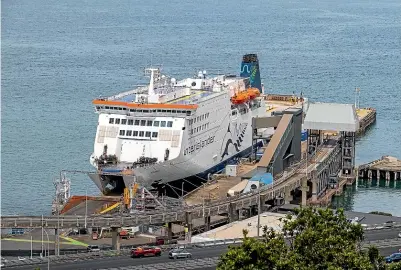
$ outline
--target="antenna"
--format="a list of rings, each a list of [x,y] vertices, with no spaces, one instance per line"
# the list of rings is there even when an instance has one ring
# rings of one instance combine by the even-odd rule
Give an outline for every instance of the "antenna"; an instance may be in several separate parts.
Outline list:
[[[356,87],[355,88],[355,109],[358,109],[359,107],[359,98],[360,88]]]

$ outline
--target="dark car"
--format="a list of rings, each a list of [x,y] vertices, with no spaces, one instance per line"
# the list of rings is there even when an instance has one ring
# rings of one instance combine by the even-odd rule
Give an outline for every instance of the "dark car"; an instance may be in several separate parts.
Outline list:
[[[394,221],[386,221],[384,225],[385,228],[392,228],[394,225]]]
[[[401,253],[393,253],[393,254],[385,258],[387,264],[388,263],[397,262],[401,262]]]
[[[157,247],[154,247],[145,246],[141,247],[133,248],[131,251],[131,257],[136,258],[138,258],[150,256],[160,256],[161,254],[161,249]]]

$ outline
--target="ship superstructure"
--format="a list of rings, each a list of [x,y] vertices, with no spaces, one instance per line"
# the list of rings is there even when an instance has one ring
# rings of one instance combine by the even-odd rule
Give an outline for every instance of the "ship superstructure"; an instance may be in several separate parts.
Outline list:
[[[243,56],[240,76],[232,75],[209,76],[206,71],[200,71],[196,76],[180,80],[163,75],[158,68],[145,69],[150,78],[149,85],[106,98],[100,98],[93,101],[99,117],[93,153],[89,160],[98,172],[89,176],[104,194],[122,194],[125,187],[130,187],[135,182],[145,187],[178,186],[177,182],[183,179],[192,183],[205,181],[211,174],[224,168],[228,161],[249,154],[252,150],[252,117],[267,116],[265,103],[260,95],[262,91],[261,86],[258,60],[255,54]]]

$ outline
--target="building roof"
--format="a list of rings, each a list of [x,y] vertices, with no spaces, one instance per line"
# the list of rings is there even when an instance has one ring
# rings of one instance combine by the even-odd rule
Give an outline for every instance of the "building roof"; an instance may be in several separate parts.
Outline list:
[[[221,226],[209,231],[191,237],[191,242],[193,243],[210,241],[227,239],[238,238],[242,238],[244,229],[248,230],[248,237],[257,237],[257,221],[258,217],[255,216],[244,220],[237,221]],[[269,228],[271,228],[277,232],[281,232],[283,224],[281,219],[286,217],[286,214],[275,213],[269,212],[265,212],[260,215],[260,225],[259,231],[260,235],[263,235],[263,227],[266,226]]]
[[[310,103],[307,110],[306,115],[304,122],[304,128],[314,130],[336,131],[340,132],[342,131],[349,132],[355,132],[358,130],[359,126],[358,116],[357,116],[354,105],[350,104],[324,103]]]

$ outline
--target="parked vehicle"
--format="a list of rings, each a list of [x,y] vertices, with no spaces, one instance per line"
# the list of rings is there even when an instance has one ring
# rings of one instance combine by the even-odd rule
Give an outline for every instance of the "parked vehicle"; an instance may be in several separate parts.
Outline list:
[[[161,254],[161,249],[157,247],[154,247],[145,246],[141,247],[133,248],[131,251],[131,257],[134,258],[138,258],[150,256],[160,256]]]
[[[397,262],[401,262],[401,253],[393,253],[393,254],[385,258],[387,264],[388,263]]]
[[[127,230],[123,230],[119,233],[120,239],[125,239],[129,240],[130,239],[130,235],[128,231]]]
[[[192,254],[187,251],[183,248],[177,248],[179,249],[174,249],[169,252],[169,257],[170,259],[187,258],[191,258],[192,256]]]
[[[99,252],[100,250],[99,246],[95,245],[88,245],[87,250],[89,252]]]

